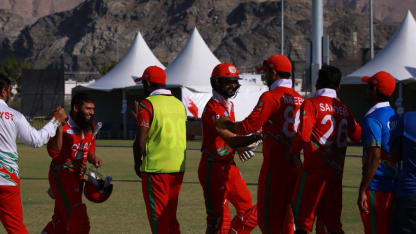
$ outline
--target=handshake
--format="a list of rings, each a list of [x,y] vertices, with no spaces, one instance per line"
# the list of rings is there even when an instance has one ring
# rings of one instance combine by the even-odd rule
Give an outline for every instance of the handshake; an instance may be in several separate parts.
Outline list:
[[[257,147],[259,145],[263,143],[263,142],[261,139],[245,147],[236,149],[238,154],[239,154],[239,157],[242,162],[245,162],[252,158],[255,154],[254,151]]]
[[[54,110],[53,110],[51,114],[56,120],[60,122],[62,126],[65,125],[68,119],[68,115],[67,117],[65,110],[60,106],[59,106]]]

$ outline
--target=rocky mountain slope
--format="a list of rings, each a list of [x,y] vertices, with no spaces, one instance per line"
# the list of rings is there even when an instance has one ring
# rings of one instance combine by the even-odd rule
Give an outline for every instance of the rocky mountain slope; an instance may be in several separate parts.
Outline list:
[[[86,0],[18,0],[20,1],[12,0],[2,0],[0,3],[0,9],[4,9],[22,17],[28,22],[32,23],[41,17],[63,11],[70,10]],[[408,9],[416,10],[416,1],[412,0],[384,0],[382,1],[373,1],[374,7],[374,15],[376,19],[386,22],[399,22],[402,20],[403,16]],[[368,14],[368,8],[369,0],[324,0],[325,6],[330,8],[337,7],[346,7],[354,10],[359,13]],[[239,2],[248,2],[243,0],[242,0]]]
[[[85,0],[16,0],[0,0],[0,9],[8,10],[13,13],[22,17],[29,23],[32,23],[41,17],[53,14],[58,12],[70,10]]]
[[[250,1],[232,0],[223,1],[213,0],[161,0],[157,1],[145,0],[87,0],[72,10],[53,14],[42,18],[18,32],[13,30],[23,23],[24,19],[8,11],[0,11],[0,57],[9,54],[13,54],[33,64],[35,68],[63,68],[68,71],[95,71],[102,66],[120,58],[125,52],[136,34],[140,30],[153,52],[165,65],[173,60],[184,45],[195,25],[214,53],[220,60],[232,62],[245,70],[251,70],[269,55],[280,51],[280,1],[254,0]],[[325,31],[330,37],[331,60],[345,59],[354,56],[354,45],[359,49],[368,47],[368,18],[354,9],[335,4],[325,10]],[[311,35],[312,0],[289,0],[285,4],[286,54],[296,61],[305,61],[305,44]],[[387,24],[376,21],[376,47],[383,47],[398,24]],[[353,41],[353,34],[357,35],[357,46]],[[327,0],[329,5],[331,0]]]
[[[416,13],[416,0],[399,0],[401,1],[393,0],[373,0],[373,13],[375,18],[381,21],[386,22],[400,22],[405,14],[409,9]],[[369,9],[369,0],[324,0],[324,4],[328,7],[346,7],[355,10],[356,12],[368,15]]]

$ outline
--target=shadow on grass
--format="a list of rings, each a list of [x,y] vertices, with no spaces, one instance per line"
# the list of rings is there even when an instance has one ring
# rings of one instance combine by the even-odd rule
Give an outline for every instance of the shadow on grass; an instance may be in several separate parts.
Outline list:
[[[124,179],[126,180],[121,179],[121,180],[114,179],[111,181],[116,182],[120,182],[133,183],[137,183],[137,182],[141,183],[141,180],[134,180]],[[21,180],[41,181],[46,181],[49,179],[45,178],[38,178],[22,177]],[[183,184],[200,184],[199,182],[189,181],[184,181]],[[343,185],[343,188],[357,188],[358,190],[358,186]],[[248,187],[249,186],[256,186],[259,184],[255,183],[246,183]]]

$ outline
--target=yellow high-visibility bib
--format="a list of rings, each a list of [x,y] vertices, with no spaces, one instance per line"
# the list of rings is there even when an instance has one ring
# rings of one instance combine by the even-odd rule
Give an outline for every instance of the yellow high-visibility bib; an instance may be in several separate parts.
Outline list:
[[[155,173],[169,173],[184,172],[185,168],[186,135],[186,110],[182,102],[173,96],[161,95],[156,95],[145,98],[151,102],[153,109],[153,119],[147,135],[146,148],[146,154],[144,157],[143,162],[140,168],[142,172]]]

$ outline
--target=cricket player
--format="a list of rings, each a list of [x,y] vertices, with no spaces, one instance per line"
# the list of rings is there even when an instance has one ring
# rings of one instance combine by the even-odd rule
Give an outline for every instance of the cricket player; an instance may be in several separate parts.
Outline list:
[[[162,68],[155,66],[150,66],[144,71],[143,76],[137,80],[142,82],[144,89],[148,97],[140,102],[136,102],[133,114],[137,122],[137,135],[133,146],[134,158],[134,166],[136,174],[142,178],[142,189],[146,207],[149,223],[151,227],[152,233],[175,234],[180,232],[180,226],[177,220],[176,215],[179,194],[183,179],[185,168],[186,140],[186,110],[182,102],[175,98],[165,86],[166,82],[166,73]]]
[[[319,217],[327,233],[343,233],[341,221],[342,199],[342,181],[345,157],[348,137],[352,140],[357,142],[360,141],[361,128],[354,118],[350,111],[337,97],[337,92],[340,88],[341,74],[338,68],[331,66],[323,66],[319,72],[319,76],[316,85],[316,93],[314,97],[304,101],[300,110],[300,118],[299,127],[290,150],[293,155],[298,155],[303,148],[304,159],[300,176],[297,179],[296,187],[294,193],[293,205],[296,233],[298,234],[311,232],[317,212],[319,206]]]
[[[204,191],[205,204],[207,213],[207,226],[206,233],[250,233],[257,225],[257,211],[256,206],[252,204],[252,198],[250,192],[237,167],[234,161],[234,155],[237,148],[246,146],[261,139],[261,135],[255,134],[248,136],[237,136],[231,132],[215,128],[220,117],[226,117],[235,122],[234,105],[230,98],[234,97],[240,85],[238,81],[239,77],[238,70],[233,64],[227,63],[221,63],[214,68],[210,79],[213,90],[213,95],[206,105],[202,115],[202,128],[203,132],[202,145],[202,155],[198,170],[198,174],[199,180]],[[229,205],[230,201],[236,209],[236,216],[231,220]],[[245,154],[249,152],[240,152],[240,154]],[[254,156],[253,152],[250,156]]]
[[[263,154],[264,158],[259,177],[258,188],[257,202],[258,214],[258,223],[260,228],[263,233],[293,233],[293,217],[291,207],[291,201],[294,185],[299,172],[301,162],[298,154],[293,156],[289,154],[289,148],[298,126],[299,109],[304,99],[297,92],[292,89],[292,80],[290,79],[292,70],[292,65],[288,58],[280,54],[275,54],[268,58],[257,71],[264,71],[264,78],[270,90],[262,94],[256,106],[248,117],[241,122],[234,123],[228,120],[220,119],[219,126],[228,129],[237,134],[244,135],[262,129],[264,135]]]
[[[390,148],[389,144],[390,138],[390,120],[396,112],[390,107],[389,100],[395,89],[395,80],[392,75],[384,71],[380,71],[371,77],[363,77],[362,81],[368,84],[368,100],[373,107],[366,113],[363,125],[362,137],[363,147],[363,172],[359,192],[358,201],[357,201],[366,234],[377,234],[390,233],[392,213],[394,199],[395,181],[398,174],[398,167],[397,163],[388,159],[390,152]]]
[[[416,111],[406,112],[403,116],[397,115],[393,116],[390,122],[391,137],[389,142],[392,159],[397,162],[402,160],[402,166],[396,188],[396,197],[392,221],[392,234],[407,234],[416,233],[416,120]]]
[[[47,147],[49,155],[52,159],[48,175],[50,187],[55,198],[55,202],[54,213],[51,220],[43,230],[42,234],[51,234],[74,233],[85,234],[90,232],[90,225],[86,205],[82,203],[83,185],[84,181],[83,178],[86,168],[86,161],[97,167],[101,166],[102,160],[95,155],[95,142],[94,131],[96,126],[93,120],[95,105],[86,93],[78,93],[73,96],[71,103],[71,109],[68,122],[64,126],[60,126],[57,130],[55,137],[49,140]]]
[[[31,126],[21,113],[9,107],[7,103],[11,95],[11,83],[8,78],[0,77],[0,219],[4,227],[8,233],[21,234],[28,233],[23,221],[22,207],[20,195],[20,185],[18,161],[19,161],[19,156],[17,152],[16,139],[17,137],[24,143],[36,147],[40,147],[48,142],[49,138],[54,136],[58,127],[65,122],[67,117],[63,109],[59,107],[51,113],[53,117],[42,129],[37,130]]]

